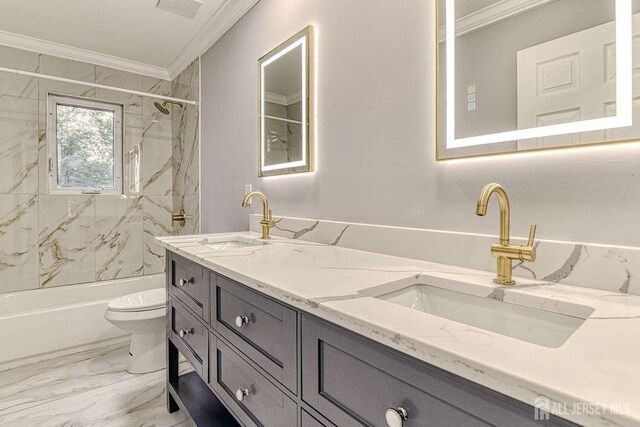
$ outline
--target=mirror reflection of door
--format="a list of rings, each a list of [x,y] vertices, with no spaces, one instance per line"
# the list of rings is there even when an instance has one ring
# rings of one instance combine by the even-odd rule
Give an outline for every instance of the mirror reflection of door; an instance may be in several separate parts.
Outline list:
[[[437,159],[442,159],[609,142],[636,140],[640,138],[640,0],[621,1],[610,0],[438,0],[438,112]],[[632,55],[617,56],[617,41],[621,10],[633,29],[624,33],[626,42],[632,41]],[[626,87],[633,101],[624,102],[632,111],[633,120],[611,122],[617,117],[618,86]],[[448,42],[447,24],[452,18],[455,50],[452,61],[447,62]],[[624,61],[632,72],[632,79],[617,79],[616,66]],[[447,137],[447,114],[454,111],[453,137]],[[453,100],[447,100],[447,78],[453,82],[455,96]],[[603,121],[600,127],[583,127],[582,123],[595,120]],[[568,125],[562,133],[550,133],[559,125]],[[538,133],[520,132],[533,129]]]
[[[616,116],[616,50],[614,22],[609,22],[521,50],[517,53],[518,129],[598,118]],[[634,123],[632,127],[562,135],[518,141],[518,150],[610,141],[640,136],[640,125],[638,104],[640,93],[640,73],[633,72]],[[633,69],[638,71],[640,58],[640,13],[633,16]]]

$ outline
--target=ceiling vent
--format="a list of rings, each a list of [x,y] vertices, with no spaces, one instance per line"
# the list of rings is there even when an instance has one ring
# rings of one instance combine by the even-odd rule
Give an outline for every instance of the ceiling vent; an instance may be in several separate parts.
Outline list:
[[[159,8],[187,18],[193,18],[196,14],[199,9],[202,5],[202,2],[199,0],[158,0],[157,7]]]

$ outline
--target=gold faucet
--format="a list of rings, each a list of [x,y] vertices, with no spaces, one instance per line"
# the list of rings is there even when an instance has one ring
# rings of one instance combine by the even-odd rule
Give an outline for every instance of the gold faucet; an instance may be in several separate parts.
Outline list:
[[[273,219],[271,210],[269,209],[269,205],[268,201],[266,197],[262,192],[254,191],[247,194],[244,199],[242,203],[242,207],[247,207],[249,202],[252,197],[257,196],[262,200],[263,204],[263,219],[259,222],[262,226],[262,239],[270,239],[269,232],[271,228],[275,227],[275,223]]]
[[[485,186],[482,191],[478,200],[476,214],[480,216],[486,216],[488,202],[492,194],[496,194],[500,207],[500,242],[492,244],[491,249],[492,256],[497,257],[497,276],[493,283],[504,285],[513,285],[516,283],[512,279],[512,260],[516,260],[532,262],[536,260],[536,250],[534,246],[534,241],[536,229],[536,225],[531,225],[527,246],[510,245],[510,207],[508,198],[505,190],[500,184],[492,183]]]

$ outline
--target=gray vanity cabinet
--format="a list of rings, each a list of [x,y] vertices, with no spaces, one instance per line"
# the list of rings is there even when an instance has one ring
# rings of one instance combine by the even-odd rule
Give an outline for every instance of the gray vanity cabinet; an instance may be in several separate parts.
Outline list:
[[[228,345],[218,339],[212,334],[210,338],[210,383],[216,390],[220,397],[246,426],[297,426],[297,404],[280,389],[246,361]]]
[[[180,301],[201,318],[205,319],[205,316],[208,312],[209,299],[208,278],[208,272],[201,266],[188,260],[174,256],[168,260],[169,267],[168,272],[169,280],[168,287],[173,296]]]
[[[297,390],[297,312],[286,306],[250,290],[245,287],[222,276],[211,274],[211,316],[210,321],[219,334],[231,342],[243,353],[295,394]]]
[[[361,426],[384,427],[388,426],[387,415],[405,427],[446,426],[519,426],[563,426],[574,425],[558,419],[543,422],[533,420],[534,411],[531,407],[434,367],[410,358],[390,349],[307,315],[302,315],[302,399],[338,426]]]
[[[303,409],[301,412],[301,427],[330,427],[330,426],[329,424],[325,424],[319,421],[307,411]],[[333,425],[332,424],[331,427],[333,427]]]
[[[239,425],[247,427],[374,427],[399,426],[405,427],[496,426],[570,426],[574,424],[553,417],[547,421],[533,421],[534,409],[529,406],[403,354],[351,332],[294,309],[232,280],[169,252],[167,258],[168,315],[167,320],[168,348],[167,390],[169,412],[182,408],[193,425],[227,427]],[[178,353],[183,355],[197,371],[179,376]]]
[[[363,426],[386,427],[386,411],[406,412],[406,427],[431,425],[452,426],[486,426],[491,425],[478,418],[451,405],[441,386],[448,386],[444,379],[436,378],[418,367],[383,352],[325,324],[307,317],[303,317],[302,335],[303,339],[302,351],[303,399],[321,413],[341,426]],[[434,397],[419,387],[421,383],[433,386],[439,397]]]
[[[169,328],[169,335],[174,344],[202,378],[206,381],[208,373],[208,329],[197,317],[192,314],[176,299],[170,298],[168,308],[170,317]]]

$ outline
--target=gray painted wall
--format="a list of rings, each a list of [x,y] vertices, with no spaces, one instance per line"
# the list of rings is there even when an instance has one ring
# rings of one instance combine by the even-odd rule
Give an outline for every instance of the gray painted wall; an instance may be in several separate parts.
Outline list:
[[[404,0],[400,2],[385,0],[262,0],[202,57],[202,192],[203,232],[247,230],[249,210],[240,208],[245,183],[266,192],[276,215],[292,216],[473,232],[498,233],[497,205],[493,205],[487,218],[474,216],[476,199],[483,185],[494,180],[505,185],[512,201],[512,235],[526,236],[530,222],[539,224],[539,238],[636,245],[640,243],[640,226],[636,215],[640,204],[639,146],[633,144],[454,161],[435,163],[435,8],[432,0]],[[317,27],[317,172],[309,174],[258,179],[257,59],[309,23]],[[258,213],[261,207],[257,201],[251,211]]]

